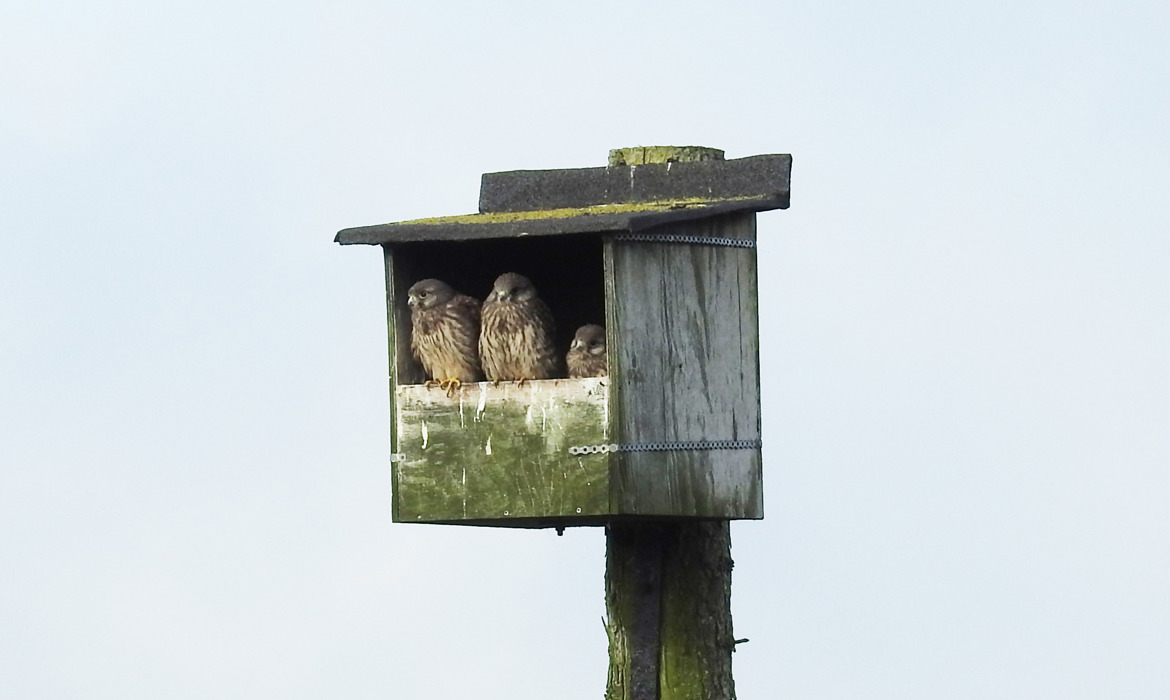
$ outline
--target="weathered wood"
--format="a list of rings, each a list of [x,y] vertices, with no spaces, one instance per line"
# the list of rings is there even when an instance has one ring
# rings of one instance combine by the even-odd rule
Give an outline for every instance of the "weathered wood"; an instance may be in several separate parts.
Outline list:
[[[647,147],[630,147],[611,149],[609,155],[608,166],[625,166],[685,162],[695,162],[715,160],[722,161],[726,158],[723,150],[706,147],[684,146],[651,146]]]
[[[709,160],[694,162],[633,163],[594,168],[487,173],[482,176],[479,210],[483,213],[512,212],[695,198],[722,200],[744,198],[779,199],[779,208],[787,208],[791,155],[761,155],[732,160]]]
[[[758,334],[755,249],[749,248],[631,242],[610,238],[605,251],[610,366],[615,433],[623,443],[686,442],[704,440],[755,440],[760,436]],[[608,538],[606,579],[610,668],[606,700],[735,700],[730,656],[734,647],[730,607],[730,530],[726,520],[613,525]],[[612,484],[614,507],[624,512],[706,515],[717,517],[762,517],[759,450],[621,452]],[[754,213],[662,227],[659,232],[670,235],[756,240]],[[647,567],[657,572],[658,592],[645,596]],[[655,683],[648,681],[647,655],[659,659]],[[652,617],[659,621],[656,636],[643,628]]]
[[[404,326],[400,316],[402,312],[395,299],[406,298],[399,294],[405,294],[404,280],[398,279],[395,270],[395,261],[390,247],[384,245],[383,252],[387,313],[388,351],[389,400],[390,413],[392,417],[397,415],[395,390],[396,382],[402,377],[399,368],[400,348],[409,348],[409,339],[405,339],[405,345],[400,344],[399,335]],[[397,423],[393,418],[390,422],[390,440],[392,445],[397,443]],[[398,521],[397,498],[392,498],[391,508],[392,520]],[[391,483],[397,484],[397,464],[391,461]]]
[[[420,383],[426,379],[422,366],[412,355],[410,348],[411,322],[409,308],[405,302],[409,288],[416,280],[411,273],[410,257],[406,255],[395,255],[394,248],[383,245],[386,271],[388,325],[389,329],[391,401],[392,415],[395,415],[393,395],[395,386]]]
[[[606,243],[608,340],[616,437],[622,443],[647,443],[760,439],[758,331],[756,256],[754,248],[632,242],[611,239]],[[684,515],[711,518],[763,518],[760,449],[622,452],[612,484],[615,512],[645,515]],[[755,220],[752,212],[657,228],[656,233],[755,240]]]
[[[739,211],[762,211],[787,207],[787,195],[776,194],[722,199],[709,197],[664,200],[642,203],[619,204],[512,212],[476,214],[442,217],[343,229],[334,238],[340,244],[374,244],[503,239],[526,237],[556,236],[615,231],[640,231],[673,222],[691,220]]]
[[[607,378],[587,378],[515,382],[466,384],[449,396],[439,388],[420,385],[400,386],[395,391],[397,472],[395,496],[397,522],[442,522],[548,518],[563,517],[578,519],[609,513],[609,455],[571,455],[570,446],[609,443]]]
[[[728,521],[698,521],[669,524],[663,562],[662,638],[660,684],[661,700],[735,700],[732,670],[732,653],[734,649],[731,608],[731,581],[730,530]]]
[[[734,646],[730,605],[731,568],[729,527],[727,521],[698,521],[685,523],[672,522],[612,524],[607,530],[606,598],[610,662],[605,700],[735,700],[731,656]]]
[[[609,639],[609,670],[605,700],[658,700],[659,692],[663,566],[666,532],[665,527],[655,524],[614,523],[606,528],[607,547],[606,570],[606,628]]]

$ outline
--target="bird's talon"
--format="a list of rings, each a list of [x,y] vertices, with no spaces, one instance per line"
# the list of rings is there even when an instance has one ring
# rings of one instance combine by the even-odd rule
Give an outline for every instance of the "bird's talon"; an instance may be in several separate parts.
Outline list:
[[[454,396],[458,389],[461,387],[462,383],[458,378],[450,378],[438,384],[440,387],[445,389],[448,397]]]

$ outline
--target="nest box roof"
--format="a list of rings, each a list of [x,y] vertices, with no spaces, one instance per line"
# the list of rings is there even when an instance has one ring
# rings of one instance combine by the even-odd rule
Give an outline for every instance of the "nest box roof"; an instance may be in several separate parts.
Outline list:
[[[578,169],[487,173],[482,176],[479,214],[431,218],[343,229],[334,239],[341,244],[373,244],[516,237],[614,231],[640,231],[666,223],[739,211],[761,211],[789,207],[791,155],[760,155],[740,159],[622,165]]]

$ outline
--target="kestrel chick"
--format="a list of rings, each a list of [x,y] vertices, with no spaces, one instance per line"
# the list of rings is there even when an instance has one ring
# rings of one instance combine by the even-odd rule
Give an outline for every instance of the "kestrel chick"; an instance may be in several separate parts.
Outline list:
[[[607,376],[606,330],[600,325],[584,325],[577,330],[566,358],[569,378],[596,377]]]
[[[538,296],[531,282],[524,276],[514,273],[505,273],[496,279],[491,293],[482,305],[482,325],[479,340],[479,349],[483,370],[488,380],[501,381],[550,378],[557,376],[560,363],[554,345],[555,326],[553,317],[547,306]]]
[[[422,365],[428,377],[440,382],[450,390],[459,383],[479,381],[482,377],[478,350],[480,310],[477,300],[457,292],[444,282],[436,279],[425,279],[413,284],[408,293],[408,304],[412,320],[411,351]]]

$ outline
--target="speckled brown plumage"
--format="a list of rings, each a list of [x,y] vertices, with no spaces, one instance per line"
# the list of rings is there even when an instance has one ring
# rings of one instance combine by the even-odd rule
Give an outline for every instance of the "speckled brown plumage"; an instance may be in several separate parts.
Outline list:
[[[538,296],[531,282],[524,276],[514,273],[505,273],[496,279],[491,293],[483,304],[479,349],[482,368],[488,380],[499,381],[552,378],[560,375],[560,360],[554,347],[555,325],[553,317],[547,306]]]
[[[584,325],[577,330],[566,358],[569,378],[596,377],[607,376],[606,334],[602,325]]]
[[[422,365],[428,377],[440,381],[458,380],[462,382],[474,382],[482,379],[478,350],[480,315],[480,305],[474,298],[459,293],[438,279],[424,279],[413,285],[407,293],[412,322],[411,351]]]

